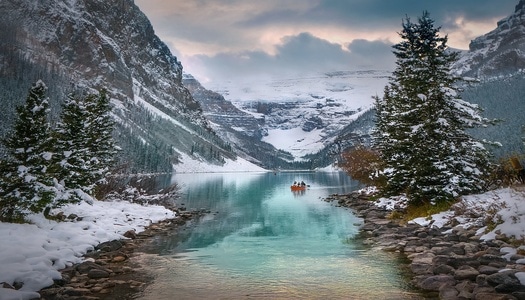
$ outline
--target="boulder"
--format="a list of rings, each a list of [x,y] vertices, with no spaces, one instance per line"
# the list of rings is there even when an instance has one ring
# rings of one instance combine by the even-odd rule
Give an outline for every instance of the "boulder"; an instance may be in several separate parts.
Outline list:
[[[475,280],[478,275],[480,274],[478,270],[470,266],[466,265],[462,266],[455,271],[454,273],[454,277],[455,279],[460,281],[465,280]]]
[[[431,291],[439,291],[442,286],[447,285],[453,286],[457,283],[453,276],[449,275],[444,275],[440,274],[442,275],[436,275],[427,277],[423,279],[417,283],[420,288],[424,290]]]
[[[496,286],[504,284],[519,284],[519,280],[514,276],[514,272],[512,271],[506,271],[504,272],[500,272],[493,274],[489,275],[486,277],[487,283],[491,285],[492,286]]]
[[[446,300],[454,300],[458,299],[458,290],[453,286],[448,284],[444,284],[444,285],[440,287],[439,292],[439,299]]]
[[[454,268],[450,266],[445,264],[441,264],[433,268],[433,273],[436,275],[440,274],[444,274],[453,275],[455,271],[455,269]]]
[[[108,271],[100,269],[91,269],[87,274],[88,278],[93,279],[107,278],[111,275],[110,274]]]

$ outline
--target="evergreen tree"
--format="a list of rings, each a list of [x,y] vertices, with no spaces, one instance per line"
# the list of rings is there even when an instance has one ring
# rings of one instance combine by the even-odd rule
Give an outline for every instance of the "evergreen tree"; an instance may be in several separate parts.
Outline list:
[[[387,195],[405,193],[413,203],[444,201],[452,199],[460,195],[481,191],[484,185],[484,174],[489,166],[488,154],[483,145],[464,132],[468,128],[485,124],[489,121],[481,117],[479,108],[459,98],[458,78],[451,75],[450,66],[457,58],[457,54],[447,51],[447,37],[439,37],[439,28],[434,28],[434,22],[425,11],[416,24],[406,18],[403,23],[403,29],[400,35],[403,41],[393,46],[396,59],[396,67],[382,98],[376,97],[376,123],[375,144],[386,164],[385,173],[388,182],[382,191]]]
[[[87,114],[83,99],[70,94],[63,105],[60,121],[54,133],[55,160],[54,171],[61,185],[65,188],[64,195],[57,200],[57,207],[69,202],[79,202],[81,199],[82,192],[90,192],[92,188],[88,175],[87,163],[89,160],[89,156],[87,136],[87,128],[86,124]]]
[[[110,101],[105,90],[101,90],[98,95],[92,94],[86,97],[86,101],[87,118],[86,122],[87,126],[88,149],[91,158],[89,162],[89,170],[92,182],[96,184],[103,180],[108,173],[115,160],[118,148],[115,144],[112,136],[112,132],[114,127],[114,122],[111,116],[111,110]]]
[[[91,93],[83,97],[71,95],[64,104],[60,122],[55,132],[56,162],[56,172],[61,184],[66,188],[65,198],[60,201],[67,202],[77,202],[84,198],[84,193],[92,196],[96,184],[103,179],[108,172],[116,151],[116,147],[113,142],[112,135],[113,122],[110,115],[111,106],[104,90],[97,95]]]
[[[17,118],[14,124],[14,131],[2,142],[9,153],[7,160],[2,162],[0,172],[0,219],[10,221],[20,221],[29,212],[40,213],[53,202],[56,191],[53,179],[49,174],[49,168],[52,156],[51,150],[51,130],[47,118],[49,110],[49,103],[46,95],[47,87],[40,79],[30,89],[25,105],[17,107]]]

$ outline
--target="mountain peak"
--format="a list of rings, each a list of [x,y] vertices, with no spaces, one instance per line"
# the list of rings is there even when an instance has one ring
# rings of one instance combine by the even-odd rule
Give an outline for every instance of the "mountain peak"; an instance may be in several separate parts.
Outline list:
[[[513,74],[525,69],[525,30],[525,0],[520,0],[516,6],[514,12],[507,17],[497,22],[497,27],[490,32],[471,41],[468,52],[464,54],[455,66],[457,72],[466,76],[477,77],[483,78],[509,74]]]
[[[525,6],[525,0],[520,0],[520,2],[516,5],[515,9],[515,13],[517,13],[522,10]]]

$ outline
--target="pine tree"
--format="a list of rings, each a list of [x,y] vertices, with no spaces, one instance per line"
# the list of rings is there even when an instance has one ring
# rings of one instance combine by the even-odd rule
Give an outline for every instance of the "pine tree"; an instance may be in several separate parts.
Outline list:
[[[445,201],[450,200],[460,195],[481,191],[484,185],[483,176],[489,166],[488,153],[483,146],[464,131],[472,127],[486,124],[488,120],[480,116],[480,109],[476,106],[460,99],[458,84],[460,79],[451,75],[450,66],[457,58],[457,54],[447,50],[447,37],[439,37],[439,28],[434,28],[434,22],[429,16],[428,12],[424,12],[418,23],[412,23],[407,17],[403,24],[403,29],[400,35],[403,41],[393,46],[396,59],[396,67],[382,98],[376,97],[376,122],[375,145],[386,163],[385,174],[388,181],[383,191],[386,195],[405,193],[413,203]]]
[[[113,122],[110,115],[111,107],[105,91],[101,91],[98,95],[90,94],[83,96],[70,95],[64,105],[60,121],[55,132],[55,145],[57,154],[56,167],[56,172],[61,184],[66,188],[64,203],[71,202],[77,202],[84,198],[84,194],[93,195],[95,186],[106,176],[113,161],[116,150],[112,137]]]
[[[1,165],[0,194],[0,219],[10,221],[22,220],[25,215],[31,212],[40,213],[51,204],[54,198],[56,191],[53,179],[49,174],[49,168],[52,156],[51,147],[51,130],[47,118],[49,110],[49,103],[46,95],[47,87],[40,79],[30,89],[25,105],[17,107],[17,118],[14,124],[14,130],[3,142],[9,156]]]
[[[89,192],[92,188],[87,174],[88,170],[87,165],[89,158],[86,123],[87,115],[83,99],[73,95],[69,95],[62,108],[61,118],[54,133],[55,161],[55,167],[54,171],[59,182],[65,189],[64,195],[57,200],[57,207],[69,202],[80,202],[82,192]]]
[[[89,165],[91,174],[91,179],[94,184],[98,183],[106,177],[115,160],[115,157],[119,148],[115,144],[112,136],[112,132],[115,124],[111,116],[111,110],[110,101],[105,90],[101,90],[98,95],[89,95],[86,99],[86,103],[88,115],[87,123],[88,147],[91,158]]]

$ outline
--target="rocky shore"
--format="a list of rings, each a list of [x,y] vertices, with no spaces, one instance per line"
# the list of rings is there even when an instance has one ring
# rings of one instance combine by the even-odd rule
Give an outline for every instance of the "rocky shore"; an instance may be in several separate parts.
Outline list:
[[[520,283],[519,276],[525,276],[525,252],[516,242],[502,236],[490,241],[481,241],[476,233],[478,228],[463,229],[463,227],[450,225],[439,228],[414,224],[405,224],[399,220],[391,218],[392,211],[378,207],[365,195],[356,192],[348,195],[334,195],[324,200],[330,202],[337,202],[338,205],[350,208],[360,217],[364,219],[364,224],[357,238],[365,244],[388,251],[397,252],[407,257],[409,262],[409,267],[413,275],[412,284],[429,298],[450,300],[461,299],[491,300],[514,299],[525,299],[525,286]]]
[[[142,271],[141,266],[133,260],[133,257],[140,254],[138,251],[143,247],[147,247],[150,242],[156,237],[174,232],[188,221],[208,212],[200,211],[187,212],[180,209],[177,213],[177,218],[156,223],[149,226],[145,231],[138,233],[129,230],[124,235],[127,239],[104,242],[95,247],[94,251],[87,253],[83,262],[61,270],[62,280],[56,280],[52,286],[40,291],[41,300],[123,300],[132,299],[146,287],[153,279],[147,273]]]

